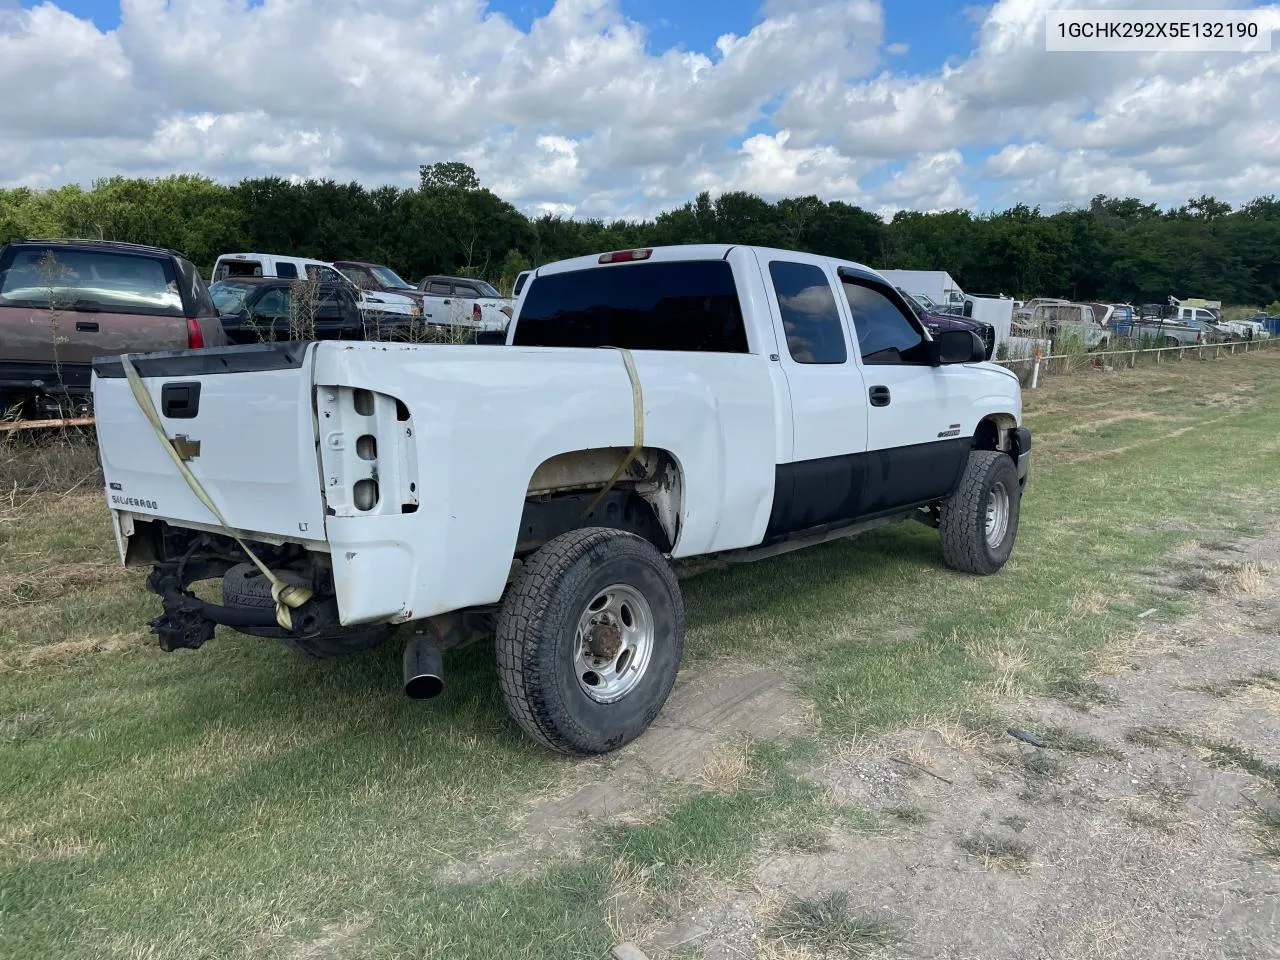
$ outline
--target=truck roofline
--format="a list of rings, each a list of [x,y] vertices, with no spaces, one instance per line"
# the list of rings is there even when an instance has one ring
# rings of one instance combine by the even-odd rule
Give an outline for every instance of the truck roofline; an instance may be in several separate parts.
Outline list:
[[[889,280],[877,270],[859,262],[780,248],[740,244],[685,244],[648,247],[650,255],[641,262],[670,262],[694,260],[726,259],[733,249],[742,249],[769,256],[793,257],[798,255],[813,256],[828,263],[833,269],[844,268],[856,271],[867,278],[892,286]],[[530,271],[534,277],[606,266],[626,266],[628,263],[609,264],[600,262],[601,254],[591,254],[545,264]]]

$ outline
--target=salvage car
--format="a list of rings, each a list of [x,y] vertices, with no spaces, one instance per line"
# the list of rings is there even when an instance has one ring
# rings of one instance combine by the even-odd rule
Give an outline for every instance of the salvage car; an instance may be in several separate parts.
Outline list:
[[[415,318],[420,317],[423,311],[420,299],[400,293],[392,293],[371,289],[362,289],[341,273],[333,264],[304,257],[259,253],[230,253],[220,255],[215,262],[212,276],[214,282],[235,278],[267,277],[290,280],[303,279],[324,283],[347,284],[363,309]]]
[[[386,265],[361,261],[342,260],[333,262],[333,267],[354,284],[358,289],[386,293],[392,293],[408,297],[422,306],[425,299],[424,293],[403,279]]]
[[[517,725],[539,744],[569,754],[607,754],[639,736],[662,710],[680,666],[686,615],[675,564],[693,558],[756,560],[911,518],[938,529],[942,563],[967,574],[994,575],[1013,553],[1032,449],[1016,375],[984,359],[984,345],[970,329],[929,332],[889,282],[861,264],[790,251],[746,246],[692,245],[619,251],[543,265],[530,273],[503,346],[394,345],[356,342],[277,343],[98,360],[93,383],[106,496],[123,563],[150,568],[148,587],[162,599],[152,626],[164,651],[203,646],[219,624],[328,657],[384,642],[407,623],[403,686],[410,697],[432,697],[443,688],[442,650],[492,632],[501,695]],[[220,579],[221,603],[203,600],[191,587]]]
[[[137,244],[71,239],[16,240],[0,247],[0,415],[16,410],[22,416],[50,418],[89,412],[91,361],[98,356],[223,345],[227,343],[206,284],[194,266],[177,251]]]
[[[434,323],[446,323],[471,326],[479,332],[491,333],[506,331],[514,308],[513,301],[505,297],[492,285],[481,279],[440,275],[432,275],[422,279],[417,287],[427,298],[424,309]]]
[[[242,344],[301,338],[312,339],[391,339],[390,315],[364,315],[357,300],[345,283],[317,283],[314,293],[314,306],[305,310],[307,316],[301,319],[299,309],[294,303],[294,281],[271,278],[244,277],[215,282],[210,289],[229,343]],[[304,322],[313,329],[298,330],[299,322]]]
[[[894,287],[903,298],[905,303],[932,334],[947,330],[971,330],[979,335],[985,347],[985,359],[990,360],[994,352],[996,344],[995,331],[991,324],[958,315],[936,312],[923,308],[921,304],[922,296],[914,296],[900,287]]]

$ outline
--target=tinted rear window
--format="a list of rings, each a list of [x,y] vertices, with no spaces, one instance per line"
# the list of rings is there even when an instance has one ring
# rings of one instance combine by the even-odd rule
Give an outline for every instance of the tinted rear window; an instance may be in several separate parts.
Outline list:
[[[587,347],[612,346],[643,350],[745,353],[749,349],[731,266],[722,260],[643,263],[600,267],[531,278],[519,315],[513,343],[524,346]]]
[[[262,265],[258,261],[236,260],[225,260],[218,264],[212,279],[216,282],[231,277],[263,277]]]
[[[103,311],[168,316],[183,316],[183,303],[177,276],[170,260],[146,256],[89,249],[21,247],[12,249],[0,268],[0,305],[32,307],[79,311]]]

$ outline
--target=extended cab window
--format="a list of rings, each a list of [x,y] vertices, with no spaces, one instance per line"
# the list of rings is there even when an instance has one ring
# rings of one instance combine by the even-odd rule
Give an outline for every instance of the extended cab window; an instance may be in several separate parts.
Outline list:
[[[290,279],[294,279],[298,277],[297,269],[295,264],[286,262],[279,262],[276,266],[276,273],[279,278]]]
[[[778,301],[789,352],[792,358],[798,363],[839,364],[846,362],[847,352],[841,321],[830,283],[824,270],[815,265],[785,261],[771,261],[769,271]]]
[[[884,293],[871,285],[845,279],[843,285],[850,308],[862,361],[867,364],[928,363],[927,343],[924,337],[901,309]]]
[[[451,287],[449,283],[445,282],[432,281],[427,284],[426,291],[428,294],[436,296],[449,296]]]
[[[749,347],[731,266],[723,260],[649,262],[597,267],[531,278],[518,316],[513,343],[522,346],[589,347],[612,346],[640,350],[746,353]]]

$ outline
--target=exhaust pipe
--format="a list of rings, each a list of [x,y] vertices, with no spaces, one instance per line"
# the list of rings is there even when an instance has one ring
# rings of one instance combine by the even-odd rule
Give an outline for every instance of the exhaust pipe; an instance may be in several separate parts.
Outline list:
[[[405,646],[403,665],[405,695],[412,700],[420,701],[431,699],[439,695],[443,689],[443,651],[435,639],[424,636],[415,636]]]

